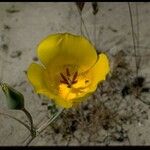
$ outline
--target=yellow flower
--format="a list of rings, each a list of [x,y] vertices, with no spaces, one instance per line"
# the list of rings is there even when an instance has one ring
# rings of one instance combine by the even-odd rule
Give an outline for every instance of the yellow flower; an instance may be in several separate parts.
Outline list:
[[[95,48],[93,46],[85,37],[73,35],[68,33],[61,33],[55,34],[49,36],[42,41],[38,46],[37,52],[39,60],[43,63],[41,64],[32,63],[28,68],[27,73],[29,80],[33,86],[36,92],[44,95],[53,100],[58,105],[65,108],[69,108],[78,103],[82,101],[88,96],[95,91],[99,82],[105,79],[110,69],[109,66],[109,61],[107,57],[104,53],[97,55]]]

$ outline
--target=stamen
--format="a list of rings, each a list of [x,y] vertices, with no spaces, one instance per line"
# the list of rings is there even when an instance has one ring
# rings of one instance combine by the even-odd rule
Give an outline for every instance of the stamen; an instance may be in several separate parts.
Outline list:
[[[72,81],[73,83],[76,79],[78,75],[78,72],[76,71],[73,77]]]
[[[72,84],[78,83],[77,82],[77,80],[78,72],[75,72],[71,81],[70,77],[71,75],[68,68],[66,68],[66,75],[68,76],[66,76],[62,73],[60,73],[62,80],[59,81],[62,83],[67,84],[67,87],[70,88],[71,88]]]
[[[60,74],[63,80],[63,83],[69,84],[68,81],[65,76],[61,73]]]
[[[73,80],[75,81],[72,81],[72,85],[73,84],[77,83],[77,80]]]
[[[66,73],[69,78],[70,74],[70,73],[68,68],[66,68]]]
[[[67,84],[69,83],[63,80],[60,80],[61,83]]]

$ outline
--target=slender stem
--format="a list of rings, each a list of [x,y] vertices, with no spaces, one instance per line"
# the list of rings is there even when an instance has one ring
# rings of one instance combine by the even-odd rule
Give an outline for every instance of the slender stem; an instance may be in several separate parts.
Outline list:
[[[137,53],[136,48],[136,43],[134,33],[133,22],[132,13],[131,9],[130,2],[128,2],[129,13],[130,15],[130,19],[132,31],[132,36],[134,48],[135,57],[136,69],[136,76],[138,76],[138,65],[136,57]]]
[[[56,119],[63,111],[65,109],[61,109],[48,120],[40,127],[36,130],[36,136],[33,137],[33,135],[28,142],[27,141],[26,146],[29,146],[30,143],[42,132]]]
[[[80,10],[79,14],[80,12],[80,29],[81,35],[83,35],[82,26],[82,12]]]
[[[30,124],[30,126],[31,128],[30,127],[32,137],[34,137],[36,133],[34,129],[32,116],[31,115],[24,107],[22,110],[25,114],[29,120]]]
[[[140,39],[138,38],[140,38],[139,27],[139,15],[138,8],[138,4],[136,2],[136,12],[137,16],[136,14],[137,26],[137,51],[139,48],[139,43]]]
[[[19,122],[20,123],[30,131],[30,127],[26,124],[20,120],[8,114],[0,112],[0,115],[3,115],[15,120]]]
[[[46,122],[40,127],[37,129],[37,132],[40,133],[46,129],[58,116],[62,113],[64,109],[60,109],[59,111]]]
[[[136,2],[136,14],[137,28],[137,55],[139,52],[139,48],[140,40],[140,36],[139,23],[139,14],[138,9],[138,5]],[[140,56],[138,59],[137,69],[137,73],[140,67],[141,59],[141,58]]]
[[[88,38],[91,42],[89,34],[86,27],[85,23],[83,19],[82,12],[81,13],[78,7],[79,16],[80,14],[81,23],[84,27]],[[83,35],[83,30],[82,33]]]
[[[97,28],[96,23],[96,15],[94,15],[94,41],[96,49],[97,47],[96,34],[96,26]]]
[[[38,137],[36,136],[34,137],[30,137],[32,138],[26,143],[26,146],[30,146],[29,145],[35,138],[36,137]]]
[[[91,41],[90,38],[89,34],[84,21],[82,16],[81,15],[81,19],[84,27],[87,34],[88,39]]]

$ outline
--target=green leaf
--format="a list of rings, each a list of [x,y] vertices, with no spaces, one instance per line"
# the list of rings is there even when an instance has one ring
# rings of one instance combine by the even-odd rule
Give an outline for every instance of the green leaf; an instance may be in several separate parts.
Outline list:
[[[8,108],[18,110],[20,110],[24,108],[24,96],[19,92],[11,87],[5,83],[1,83],[3,84],[0,84],[4,93],[5,94]]]

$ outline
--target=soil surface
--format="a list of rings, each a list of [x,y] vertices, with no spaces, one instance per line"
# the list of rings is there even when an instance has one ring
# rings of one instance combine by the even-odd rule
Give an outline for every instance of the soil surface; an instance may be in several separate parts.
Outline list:
[[[32,87],[27,78],[26,73],[27,68],[33,61],[39,63],[36,53],[36,49],[39,42],[50,34],[67,32],[80,35],[81,33],[89,39],[96,48],[98,53],[105,52],[109,57],[111,65],[111,73],[106,80],[98,86],[97,91],[85,101],[76,107],[63,112],[56,121],[31,142],[30,145],[39,146],[64,145],[150,145],[150,97],[149,92],[150,84],[150,24],[150,3],[146,2],[138,3],[130,3],[132,18],[130,16],[128,2],[121,3],[115,2],[99,2],[97,7],[98,11],[95,16],[93,13],[92,3],[88,2],[84,5],[81,16],[75,3],[59,2],[53,2],[49,3],[41,2],[10,2],[1,2],[0,7],[0,81],[5,82],[21,92],[24,96],[26,109],[30,112],[33,118],[35,126],[38,127],[51,117],[48,107],[50,102],[43,96],[35,94]],[[14,120],[1,113],[8,114],[28,123],[26,116],[20,110],[11,110],[7,108],[4,94],[0,89],[0,146],[10,146],[27,145],[25,140],[30,133],[27,129],[15,120]],[[139,64],[138,76],[136,72],[135,57]],[[133,42],[133,35],[131,22],[132,20],[135,39],[135,48]]]

